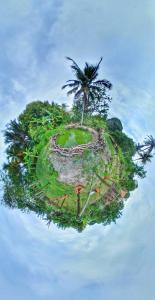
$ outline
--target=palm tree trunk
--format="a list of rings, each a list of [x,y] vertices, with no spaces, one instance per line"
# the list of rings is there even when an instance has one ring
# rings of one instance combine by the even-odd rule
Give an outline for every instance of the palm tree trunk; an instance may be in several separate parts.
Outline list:
[[[88,92],[84,91],[83,98],[82,112],[81,121],[81,126],[82,126],[84,118],[84,114],[87,104],[88,100],[87,97],[87,93]]]
[[[83,125],[84,113],[85,104],[83,100],[82,106],[82,110],[81,121],[81,127]]]

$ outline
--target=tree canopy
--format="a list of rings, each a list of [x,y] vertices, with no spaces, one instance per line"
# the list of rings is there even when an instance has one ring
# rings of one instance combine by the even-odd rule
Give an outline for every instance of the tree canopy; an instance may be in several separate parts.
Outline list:
[[[71,67],[74,73],[75,77],[75,79],[68,80],[66,84],[62,86],[62,89],[69,88],[69,90],[66,95],[69,95],[74,94],[74,100],[78,107],[82,111],[81,124],[83,123],[83,119],[84,113],[89,111],[94,112],[95,110],[99,110],[103,111],[103,107],[101,105],[101,99],[103,103],[104,101],[104,112],[107,108],[108,102],[110,99],[110,97],[106,96],[106,92],[107,88],[108,90],[112,88],[112,86],[111,82],[105,79],[97,80],[99,67],[102,61],[102,57],[98,63],[98,64],[94,65],[88,64],[86,61],[84,69],[82,70],[74,60],[69,57],[66,58],[70,61],[72,62]],[[82,103],[82,107],[81,109],[81,105]]]

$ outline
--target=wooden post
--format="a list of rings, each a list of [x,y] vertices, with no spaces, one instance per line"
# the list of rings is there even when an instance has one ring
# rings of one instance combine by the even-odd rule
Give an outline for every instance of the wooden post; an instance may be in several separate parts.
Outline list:
[[[80,193],[81,192],[77,193],[77,219],[79,217],[81,209],[80,202]]]

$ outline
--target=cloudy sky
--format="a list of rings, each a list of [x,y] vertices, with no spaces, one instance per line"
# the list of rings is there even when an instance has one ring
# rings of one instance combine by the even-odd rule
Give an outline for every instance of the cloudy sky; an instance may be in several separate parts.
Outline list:
[[[81,66],[86,61],[94,63],[103,55],[103,61],[99,74],[113,82],[113,99],[110,114],[121,118],[126,132],[137,140],[141,140],[148,134],[155,135],[155,86],[154,82],[155,58],[155,0],[99,0],[95,1],[89,0],[6,0],[0,3],[0,109],[0,126],[2,130],[10,119],[15,119],[29,101],[40,99],[60,102],[65,102],[71,105],[72,99],[66,97],[65,93],[61,91],[61,87],[72,75],[65,56],[72,56]],[[94,226],[79,234],[72,230],[61,231],[54,226],[48,227],[33,214],[25,215],[17,211],[10,211],[0,206],[1,231],[0,238],[0,289],[3,300],[17,299],[30,300],[58,299],[71,300],[95,299],[120,300],[154,300],[155,296],[154,280],[155,276],[155,258],[154,254],[155,244],[155,182],[154,178],[155,160],[148,167],[147,178],[140,182],[139,187],[132,195],[126,206],[123,216],[116,225],[104,227],[100,226]],[[3,138],[1,133],[1,160],[5,159]]]

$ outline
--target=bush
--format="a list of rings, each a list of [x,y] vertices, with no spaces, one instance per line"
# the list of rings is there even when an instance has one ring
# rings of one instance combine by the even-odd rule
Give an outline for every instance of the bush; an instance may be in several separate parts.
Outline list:
[[[110,118],[112,119],[108,119],[107,122],[107,123],[109,130],[113,132],[114,131],[119,130],[117,131],[122,131],[123,129],[123,127],[121,121],[117,118]]]
[[[136,152],[136,148],[133,140],[126,135],[126,134],[121,131],[117,130],[115,130],[111,135],[116,143],[121,149],[124,154],[126,154],[126,156],[132,157],[135,153]]]

